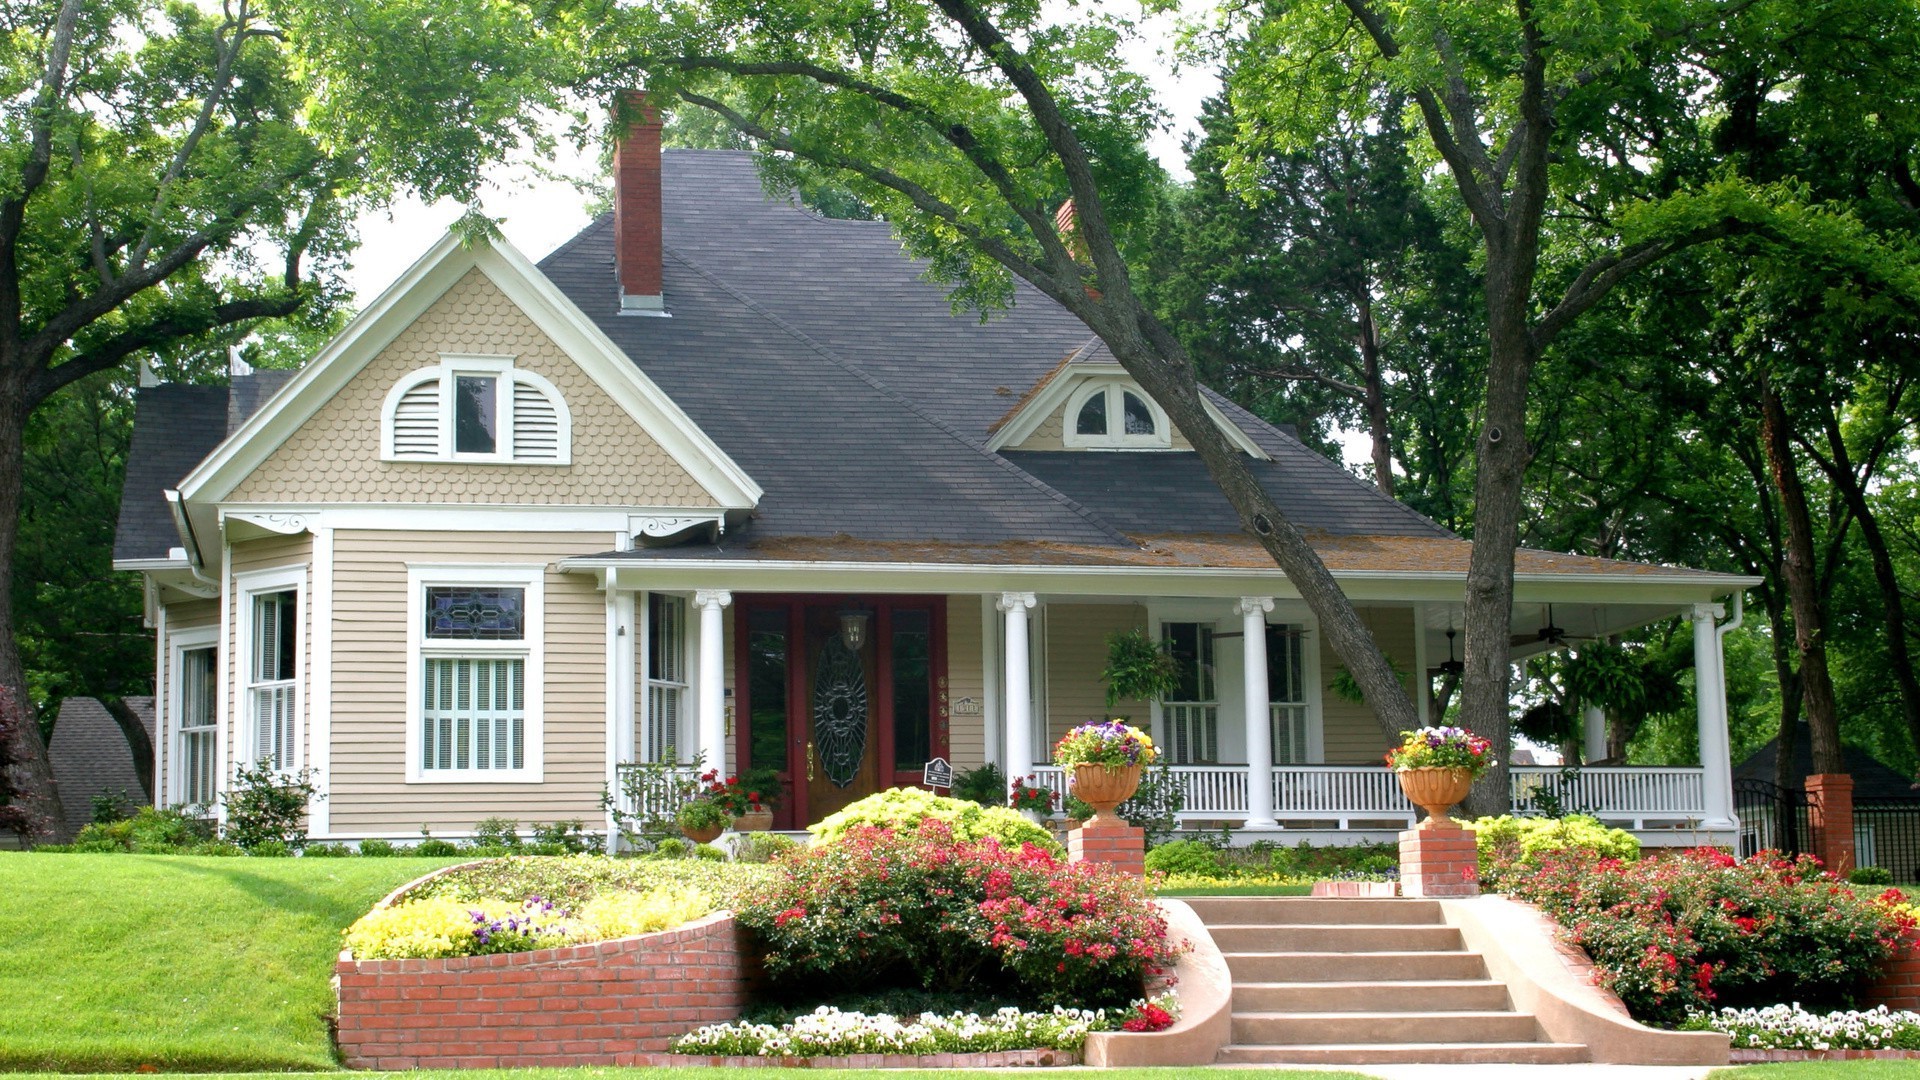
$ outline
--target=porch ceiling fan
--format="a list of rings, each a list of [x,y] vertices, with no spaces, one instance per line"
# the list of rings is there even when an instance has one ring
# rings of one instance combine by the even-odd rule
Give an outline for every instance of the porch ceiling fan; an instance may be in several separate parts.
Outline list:
[[[1545,643],[1551,645],[1564,645],[1570,640],[1566,631],[1553,623],[1553,605],[1548,603],[1545,607],[1543,625],[1533,634],[1513,634],[1510,639],[1510,646],[1515,648],[1538,643]]]
[[[1438,671],[1447,676],[1457,676],[1464,673],[1465,665],[1463,661],[1455,658],[1454,651],[1454,643],[1457,631],[1450,627],[1445,634],[1448,641],[1448,659],[1438,666]]]

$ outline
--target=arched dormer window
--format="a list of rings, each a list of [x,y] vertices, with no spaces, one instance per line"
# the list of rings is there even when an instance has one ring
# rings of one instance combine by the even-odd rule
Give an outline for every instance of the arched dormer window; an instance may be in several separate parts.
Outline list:
[[[1118,380],[1090,380],[1069,397],[1066,405],[1063,441],[1068,447],[1165,449],[1171,447],[1171,426],[1163,411],[1132,383]]]
[[[570,416],[558,389],[548,380],[532,372],[514,368],[513,357],[444,356],[439,365],[418,370],[399,381],[388,394],[382,414],[382,460],[423,460],[484,463],[569,464],[571,441]]]

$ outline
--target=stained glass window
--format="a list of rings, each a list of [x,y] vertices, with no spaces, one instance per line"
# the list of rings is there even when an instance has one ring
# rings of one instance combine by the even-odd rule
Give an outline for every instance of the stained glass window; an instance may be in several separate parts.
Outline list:
[[[524,636],[524,588],[491,586],[428,586],[426,590],[426,635],[429,639],[494,641],[521,640]]]

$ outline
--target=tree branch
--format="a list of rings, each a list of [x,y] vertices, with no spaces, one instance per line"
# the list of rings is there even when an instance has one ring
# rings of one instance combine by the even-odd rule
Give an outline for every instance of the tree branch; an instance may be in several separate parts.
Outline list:
[[[233,31],[231,41],[219,49],[214,75],[198,115],[159,180],[146,229],[129,253],[129,264],[136,269],[143,265],[169,203],[172,190],[202,138],[210,127],[219,103],[231,81],[233,68],[246,41],[254,35],[246,26],[250,16],[248,0],[240,0],[237,11],[229,17],[226,27]],[[220,44],[219,31],[215,32],[216,45]]]
[[[1539,319],[1532,331],[1536,349],[1543,349],[1573,322],[1602,299],[1625,278],[1675,252],[1730,235],[1734,229],[1734,222],[1728,221],[1673,238],[1644,241],[1592,261],[1580,271],[1554,308]]]

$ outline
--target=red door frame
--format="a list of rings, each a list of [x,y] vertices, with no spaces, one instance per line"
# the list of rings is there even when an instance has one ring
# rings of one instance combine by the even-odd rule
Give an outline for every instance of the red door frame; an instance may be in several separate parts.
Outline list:
[[[750,730],[752,714],[748,618],[753,610],[786,610],[787,652],[788,757],[782,765],[783,797],[775,811],[774,827],[790,830],[809,820],[806,785],[794,781],[803,765],[809,722],[806,705],[806,652],[795,644],[805,642],[805,611],[810,606],[860,606],[873,610],[877,673],[875,690],[880,787],[922,786],[922,771],[894,769],[893,681],[891,660],[893,611],[900,609],[926,609],[930,612],[931,636],[929,664],[930,742],[932,755],[951,760],[947,654],[946,595],[776,594],[735,594],[734,757],[740,773],[752,768]]]

